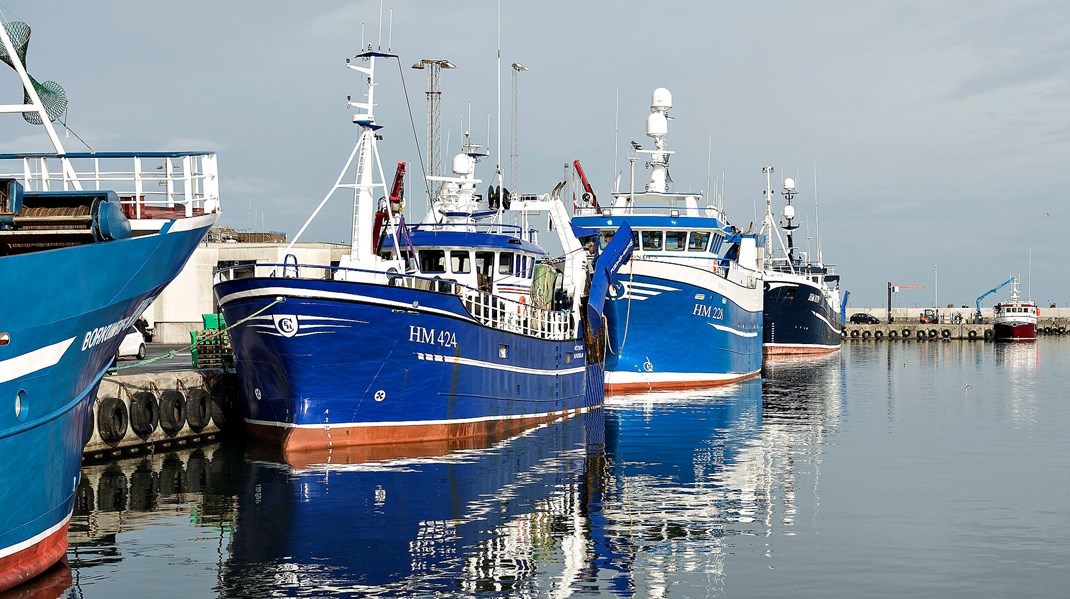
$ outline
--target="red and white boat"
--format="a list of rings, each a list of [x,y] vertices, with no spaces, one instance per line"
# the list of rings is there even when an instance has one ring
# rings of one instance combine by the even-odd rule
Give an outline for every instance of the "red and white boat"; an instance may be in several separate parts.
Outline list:
[[[997,341],[1032,341],[1036,339],[1036,324],[1039,310],[1033,301],[1019,301],[1019,280],[1016,276],[1011,283],[1011,301],[997,303],[994,307],[993,332],[993,338]]]

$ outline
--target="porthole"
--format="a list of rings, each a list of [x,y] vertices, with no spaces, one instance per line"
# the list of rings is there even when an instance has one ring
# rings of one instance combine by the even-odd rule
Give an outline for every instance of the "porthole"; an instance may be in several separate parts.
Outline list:
[[[25,391],[21,390],[16,394],[15,403],[15,416],[19,422],[24,422],[26,419],[28,411],[28,406]]]

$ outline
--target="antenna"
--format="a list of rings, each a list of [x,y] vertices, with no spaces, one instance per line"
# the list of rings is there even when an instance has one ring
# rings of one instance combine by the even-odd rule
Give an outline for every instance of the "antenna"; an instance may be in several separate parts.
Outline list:
[[[392,51],[391,50],[392,44],[392,7],[389,12],[388,31],[388,52]]]
[[[712,152],[712,134],[710,132],[708,142],[708,150],[707,173],[707,182],[706,189],[708,194],[710,188],[711,174]]]
[[[815,232],[817,239],[817,248],[818,262],[823,265],[822,239],[820,233],[818,195],[818,184],[816,164],[816,158],[813,162],[814,189],[815,207]]]
[[[501,78],[501,0],[498,0],[497,7],[497,62],[496,66],[497,84],[497,138],[495,148],[496,152],[496,172],[499,189],[503,186],[503,177],[501,165]],[[489,132],[489,122],[488,124],[488,134]]]
[[[617,171],[616,166],[618,162],[619,132],[619,83],[616,88],[615,111],[614,138],[614,148],[613,169],[611,172],[616,173]],[[619,175],[617,181],[619,182]],[[617,190],[619,191],[619,184]]]
[[[378,49],[381,50],[382,30],[383,2],[383,0],[380,0],[379,22],[378,41]]]

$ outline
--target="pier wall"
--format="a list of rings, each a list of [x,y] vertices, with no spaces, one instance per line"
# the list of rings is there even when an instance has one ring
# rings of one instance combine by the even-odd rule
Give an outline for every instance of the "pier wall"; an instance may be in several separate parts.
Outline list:
[[[124,454],[148,452],[161,448],[177,447],[202,440],[210,440],[241,425],[234,375],[218,370],[178,370],[176,371],[108,375],[102,381],[94,404],[91,425],[86,432],[88,440],[83,451],[83,460],[90,461],[109,458]]]

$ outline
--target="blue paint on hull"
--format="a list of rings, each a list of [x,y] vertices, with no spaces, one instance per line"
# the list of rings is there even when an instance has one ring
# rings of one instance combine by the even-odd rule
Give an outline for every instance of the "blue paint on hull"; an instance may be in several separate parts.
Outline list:
[[[0,297],[1,331],[9,334],[10,342],[0,348],[0,506],[0,557],[8,556],[14,547],[60,524],[70,516],[78,480],[87,423],[100,380],[111,364],[125,329],[179,272],[215,219],[214,214],[195,229],[10,256],[0,257],[0,279],[6,283]],[[18,418],[12,405],[20,394],[24,414]]]
[[[638,373],[678,373],[694,375],[681,380],[706,381],[705,375],[717,377],[736,377],[757,373],[761,367],[762,312],[745,310],[732,297],[687,282],[647,276],[631,276],[623,272],[612,277],[614,291],[606,306],[609,345],[606,363],[607,372]],[[636,293],[626,293],[626,288],[638,288],[645,285],[670,288],[652,291],[642,299],[635,299]],[[757,293],[757,291],[740,289],[738,293]]]
[[[822,348],[831,350],[840,346],[842,342],[842,334],[839,325],[842,315],[831,306],[818,286],[797,282],[787,285],[772,285],[768,279],[765,284],[764,307],[764,344],[782,346],[801,350]]]
[[[560,411],[589,408],[602,402],[588,392],[586,354],[583,339],[547,340],[495,329],[473,320],[456,294],[358,282],[275,278],[249,278],[217,283],[216,292],[231,335],[245,421],[269,425],[325,427],[428,424],[437,426],[545,415]],[[380,441],[350,436],[344,443],[355,444]],[[280,296],[286,301],[271,305]]]

